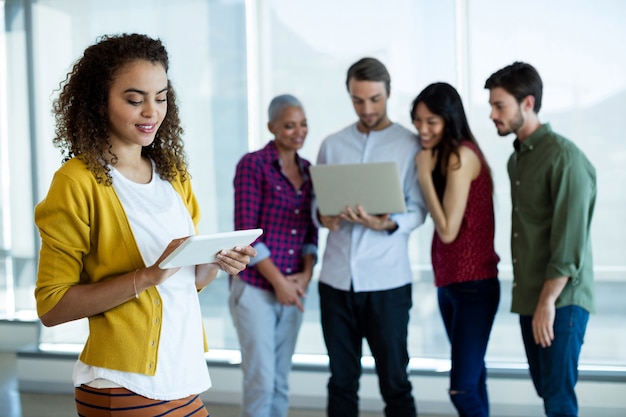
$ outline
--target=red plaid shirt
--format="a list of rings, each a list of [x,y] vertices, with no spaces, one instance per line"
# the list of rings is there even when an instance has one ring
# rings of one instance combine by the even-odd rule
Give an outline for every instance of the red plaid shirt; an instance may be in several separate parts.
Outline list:
[[[273,140],[260,150],[243,155],[237,166],[234,180],[235,200],[235,209],[234,222],[236,230],[258,228],[263,228],[264,234],[252,244],[258,253],[247,268],[239,274],[240,278],[251,285],[268,290],[273,290],[271,285],[254,266],[258,262],[269,257],[284,275],[290,275],[302,271],[303,264],[302,259],[305,254],[317,253],[318,231],[312,221],[311,208],[313,193],[309,170],[310,162],[296,155],[304,181],[300,189],[296,189],[283,174],[277,148]]]

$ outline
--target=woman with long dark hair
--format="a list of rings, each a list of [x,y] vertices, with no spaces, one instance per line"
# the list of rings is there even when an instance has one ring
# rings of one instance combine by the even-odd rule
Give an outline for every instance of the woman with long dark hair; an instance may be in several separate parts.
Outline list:
[[[459,94],[450,84],[434,83],[425,88],[413,102],[410,114],[418,133],[423,148],[416,156],[419,182],[435,227],[431,254],[440,311],[451,346],[450,398],[461,417],[489,416],[489,405],[486,384],[486,368],[484,359],[491,330],[499,302],[500,294],[497,265],[500,260],[494,249],[494,234],[493,183],[489,167],[470,129]]]

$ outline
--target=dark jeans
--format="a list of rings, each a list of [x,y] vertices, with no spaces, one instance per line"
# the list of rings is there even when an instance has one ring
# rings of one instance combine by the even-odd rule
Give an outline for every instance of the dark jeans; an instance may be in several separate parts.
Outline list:
[[[554,328],[554,339],[550,347],[544,348],[534,342],[532,327],[532,316],[520,316],[520,324],[531,376],[538,395],[543,399],[545,412],[548,417],[569,417],[578,415],[578,409],[577,400],[574,388],[578,378],[578,362],[589,316],[586,310],[578,306],[567,306],[556,309]]]
[[[486,382],[487,373],[484,359],[490,334],[500,299],[500,284],[497,278],[457,283],[438,288],[438,298],[440,311],[451,346],[450,397],[460,417],[489,417],[489,405]]]
[[[380,391],[385,404],[385,417],[415,417],[417,413],[407,370],[409,360],[407,346],[409,311],[412,305],[412,285],[408,285],[391,290],[359,293],[337,290],[320,282],[319,286],[321,319],[324,338],[328,352],[331,375],[328,384],[328,397],[327,412],[329,417],[355,417],[359,415],[358,393],[361,371],[362,339],[366,339],[376,363]]]

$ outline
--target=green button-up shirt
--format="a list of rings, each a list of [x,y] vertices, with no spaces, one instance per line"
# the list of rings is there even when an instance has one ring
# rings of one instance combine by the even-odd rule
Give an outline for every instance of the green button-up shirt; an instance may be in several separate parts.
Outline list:
[[[594,311],[593,263],[590,236],[590,228],[596,195],[596,170],[583,153],[572,142],[552,131],[550,124],[545,124],[523,141],[515,140],[515,151],[508,161],[508,170],[511,184],[512,216],[511,246],[514,277],[511,311],[522,315],[533,315],[545,280],[563,277],[571,278],[556,301],[556,308],[575,304],[590,312]]]

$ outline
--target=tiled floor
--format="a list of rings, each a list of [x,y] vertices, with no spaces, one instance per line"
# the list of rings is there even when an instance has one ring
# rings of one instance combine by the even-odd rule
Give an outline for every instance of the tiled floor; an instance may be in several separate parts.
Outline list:
[[[0,417],[68,417],[75,416],[74,399],[72,395],[20,393],[17,386],[15,364],[15,357],[13,353],[1,352],[0,357]],[[206,404],[212,417],[239,417],[239,407],[231,405]],[[290,411],[289,417],[323,417],[325,413],[319,410],[294,409]],[[381,417],[381,413],[361,413],[361,417]],[[420,417],[429,417],[421,414]]]

